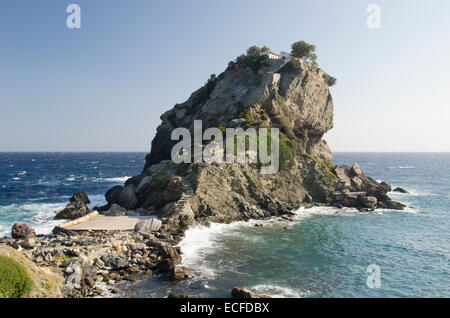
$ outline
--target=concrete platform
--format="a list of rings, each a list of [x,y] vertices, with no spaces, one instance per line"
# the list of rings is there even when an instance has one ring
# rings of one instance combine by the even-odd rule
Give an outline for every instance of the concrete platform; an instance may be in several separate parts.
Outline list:
[[[87,220],[83,222],[75,224],[69,224],[63,227],[70,230],[111,230],[109,231],[118,230],[134,230],[136,224],[141,220],[150,219],[155,218],[151,216],[106,216],[98,214]]]

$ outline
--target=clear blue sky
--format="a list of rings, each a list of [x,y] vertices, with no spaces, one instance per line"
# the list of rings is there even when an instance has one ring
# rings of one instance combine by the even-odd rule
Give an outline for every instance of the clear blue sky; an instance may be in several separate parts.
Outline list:
[[[380,0],[317,1],[207,0],[154,1],[146,0],[79,0],[75,1],[53,0],[32,1],[22,0],[0,0],[0,151],[148,151],[161,114],[175,104],[185,101],[211,74],[223,71],[229,62],[251,45],[267,45],[275,51],[288,50],[293,41],[305,40],[316,45],[319,65],[339,80],[332,89],[335,105],[335,128],[325,136],[333,151],[450,151],[450,1]],[[79,4],[82,11],[82,29],[75,30],[66,28],[66,6],[71,3]],[[381,5],[381,29],[368,29],[366,25],[366,8],[371,2]]]

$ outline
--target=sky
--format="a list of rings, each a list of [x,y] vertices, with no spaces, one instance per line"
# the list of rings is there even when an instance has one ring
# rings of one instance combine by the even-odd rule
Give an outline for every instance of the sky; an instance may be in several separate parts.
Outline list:
[[[259,0],[169,0],[161,1],[139,0],[44,0],[38,1],[16,0],[0,0],[0,151],[148,151],[162,113],[187,99],[191,93],[203,85],[211,73],[221,74],[229,62],[252,45],[268,45],[273,51],[290,50],[290,44],[301,39],[316,45],[319,66],[338,80],[331,89],[335,105],[334,128],[324,136],[332,151],[450,151],[450,0],[349,0],[345,1],[325,0],[316,1],[288,0],[273,1]],[[81,29],[68,29],[66,8],[73,2],[81,7]],[[380,5],[380,29],[367,28],[367,7],[371,4]]]

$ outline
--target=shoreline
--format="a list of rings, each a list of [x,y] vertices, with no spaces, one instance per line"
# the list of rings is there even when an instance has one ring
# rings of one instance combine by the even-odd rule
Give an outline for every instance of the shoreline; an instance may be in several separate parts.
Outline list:
[[[160,251],[147,241],[150,236],[132,231],[78,231],[72,234],[69,229],[66,233],[52,234],[37,237],[33,240],[25,239],[1,238],[0,243],[13,247],[23,254],[41,268],[48,268],[63,275],[65,280],[61,282],[62,297],[130,297],[129,292],[135,289],[134,285],[143,282],[148,278],[154,276],[159,280],[170,281],[171,274],[167,272],[162,272],[158,263],[163,259]],[[205,245],[204,232],[208,232],[208,238],[237,227],[259,227],[282,226],[286,228],[294,225],[306,218],[317,215],[340,216],[346,216],[386,212],[391,210],[380,209],[370,212],[360,212],[354,208],[340,208],[319,204],[300,208],[294,211],[290,215],[276,216],[260,219],[253,219],[228,223],[210,223],[206,225],[198,223],[190,227],[174,240],[170,240],[170,244],[181,256],[180,268],[189,268],[187,274],[191,271],[190,266],[194,266],[199,251],[207,247],[214,249],[210,242]],[[258,293],[262,291],[250,285],[249,291]],[[76,279],[76,273],[80,268],[83,273]],[[158,236],[162,236],[162,242],[167,241],[163,234],[154,233]],[[110,259],[101,257],[108,254],[115,255]],[[142,258],[151,259],[151,262],[141,262]],[[194,273],[206,270],[193,268]],[[194,237],[199,235],[204,238],[199,241]],[[71,275],[75,275],[74,281],[69,282]],[[190,275],[186,275],[183,279],[189,279]],[[281,296],[274,293],[273,297]],[[412,211],[401,211],[408,213]]]

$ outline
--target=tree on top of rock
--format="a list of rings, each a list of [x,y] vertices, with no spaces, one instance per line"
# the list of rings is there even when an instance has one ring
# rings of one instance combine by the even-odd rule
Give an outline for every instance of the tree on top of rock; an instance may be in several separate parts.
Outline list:
[[[261,53],[261,48],[257,47],[259,46],[254,45],[250,47],[247,50],[247,55],[252,56],[259,56]]]
[[[305,42],[306,41],[300,41],[293,43],[291,46],[291,55],[298,58],[305,58],[314,61],[317,59],[317,55],[314,53],[316,48],[315,45],[310,44]]]

